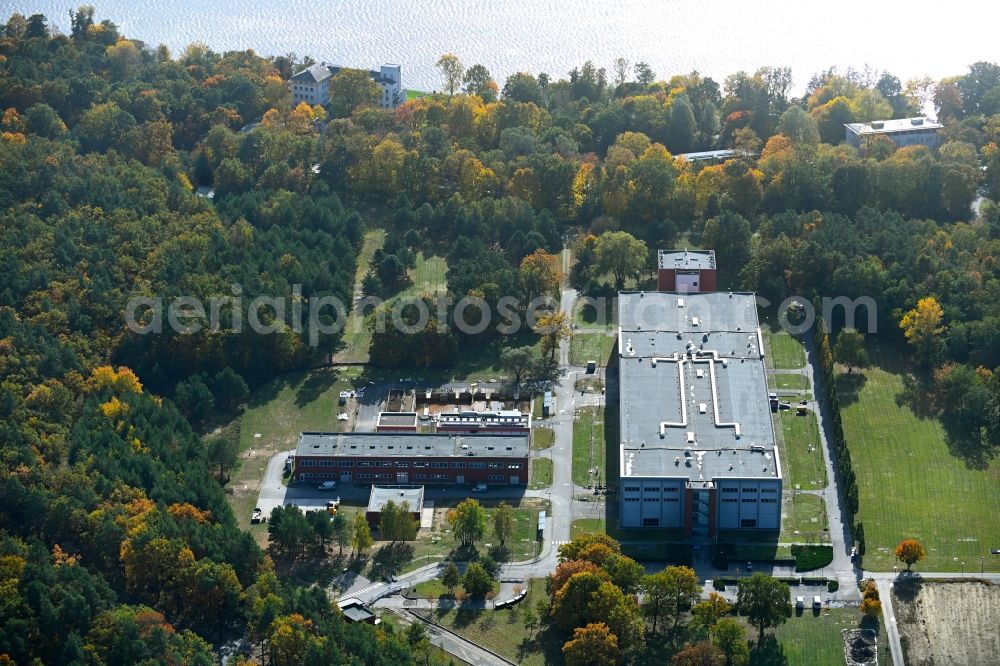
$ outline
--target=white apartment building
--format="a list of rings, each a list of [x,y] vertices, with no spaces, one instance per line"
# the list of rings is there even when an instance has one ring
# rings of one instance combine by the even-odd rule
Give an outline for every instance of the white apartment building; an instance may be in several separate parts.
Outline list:
[[[329,80],[345,67],[319,63],[300,71],[289,79],[288,85],[292,95],[292,107],[304,102],[310,105],[325,105],[330,102],[329,91]],[[380,88],[379,105],[382,108],[394,109],[406,101],[406,93],[401,84],[401,66],[397,64],[385,64],[378,70],[369,70],[371,77]]]

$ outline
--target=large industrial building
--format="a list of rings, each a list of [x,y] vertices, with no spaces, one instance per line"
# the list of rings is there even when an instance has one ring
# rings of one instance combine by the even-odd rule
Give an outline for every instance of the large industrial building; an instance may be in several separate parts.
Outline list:
[[[716,262],[714,250],[700,251],[669,251],[659,250],[658,255],[658,291],[696,292],[714,291],[716,287]]]
[[[527,433],[514,435],[438,433],[430,434],[382,432],[304,432],[300,434],[294,461],[294,480],[301,482],[333,480],[345,483],[386,485],[391,484],[469,484],[482,483],[526,485],[528,477],[529,437]]]
[[[782,480],[769,403],[762,341],[753,294],[721,292],[697,293],[703,279],[696,285],[690,282],[691,292],[619,293],[618,365],[620,398],[620,523],[621,527],[680,528],[688,535],[715,536],[719,529],[780,530]],[[714,256],[698,258],[697,270],[714,269]],[[661,280],[664,258],[661,253]]]

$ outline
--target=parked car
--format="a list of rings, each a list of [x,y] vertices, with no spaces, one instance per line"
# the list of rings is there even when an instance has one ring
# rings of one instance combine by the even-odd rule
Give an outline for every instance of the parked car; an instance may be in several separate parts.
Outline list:
[[[335,490],[337,487],[337,481],[325,481],[318,486],[318,490],[322,491],[326,491]]]
[[[750,573],[751,572],[753,571],[753,567],[751,562],[749,560],[746,565],[746,572]]]
[[[821,597],[817,595],[813,597],[813,602],[812,606],[814,610],[819,610],[822,606],[822,602]]]
[[[798,610],[803,610],[804,608],[804,596],[797,596],[795,600],[795,608]]]
[[[263,516],[262,508],[256,507],[253,511],[251,519],[251,524],[257,524],[262,522]]]
[[[473,486],[472,491],[476,493],[487,492],[488,488],[487,484],[482,483],[478,483]]]

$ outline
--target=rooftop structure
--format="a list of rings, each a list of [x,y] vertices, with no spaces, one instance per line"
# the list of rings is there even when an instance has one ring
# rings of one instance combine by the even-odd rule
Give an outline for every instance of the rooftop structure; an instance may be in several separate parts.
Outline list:
[[[721,292],[703,293],[640,292],[619,294],[620,467],[623,526],[683,527],[693,531],[701,524],[709,534],[719,527],[779,528],[781,475],[769,405],[763,346],[753,294]],[[733,506],[732,498],[742,500],[744,491],[749,497]],[[723,496],[735,491],[733,498]]]
[[[359,599],[353,598],[347,598],[338,602],[339,607],[348,622],[362,622],[370,624],[379,624],[380,621],[371,610],[366,607]]]
[[[417,414],[414,412],[379,412],[376,423],[376,432],[415,432],[417,429]]]
[[[451,433],[438,434],[380,433],[353,432],[349,433],[304,432],[300,434],[296,457],[321,456],[378,457],[384,458],[403,457],[473,457],[522,458],[528,455],[528,437],[512,435],[459,435]]]
[[[845,141],[856,148],[862,147],[867,141],[876,136],[886,136],[895,142],[900,147],[911,145],[925,145],[931,147],[937,146],[940,141],[939,130],[943,128],[942,124],[932,119],[921,117],[874,121],[867,123],[845,123]]]
[[[517,410],[501,410],[490,412],[481,412],[470,410],[464,411],[438,414],[437,431],[467,431],[488,432],[492,431],[519,432],[529,432],[531,425],[531,413],[523,413]]]
[[[373,485],[371,489],[368,506],[366,512],[369,516],[380,514],[387,502],[392,501],[398,506],[404,502],[408,503],[411,513],[419,516],[423,506],[424,496],[424,486],[381,486]]]
[[[714,250],[685,250],[659,250],[658,255],[658,291],[696,292],[714,291],[716,287],[716,260]]]
[[[674,157],[679,158],[683,158],[689,162],[718,162],[723,161],[737,157],[744,153],[740,151],[727,149],[717,150],[694,152],[679,154]]]

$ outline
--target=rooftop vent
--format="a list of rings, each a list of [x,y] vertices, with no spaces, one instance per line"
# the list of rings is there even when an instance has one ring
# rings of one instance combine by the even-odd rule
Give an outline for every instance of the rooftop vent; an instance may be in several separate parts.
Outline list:
[[[879,130],[884,128],[884,122],[878,121],[876,122],[872,122],[871,125],[872,129],[877,129]]]
[[[678,298],[677,303],[677,307],[680,308],[684,308],[685,306],[685,302],[683,298]]]
[[[919,126],[923,125],[925,119],[921,118],[914,118],[910,121],[912,126]]]

